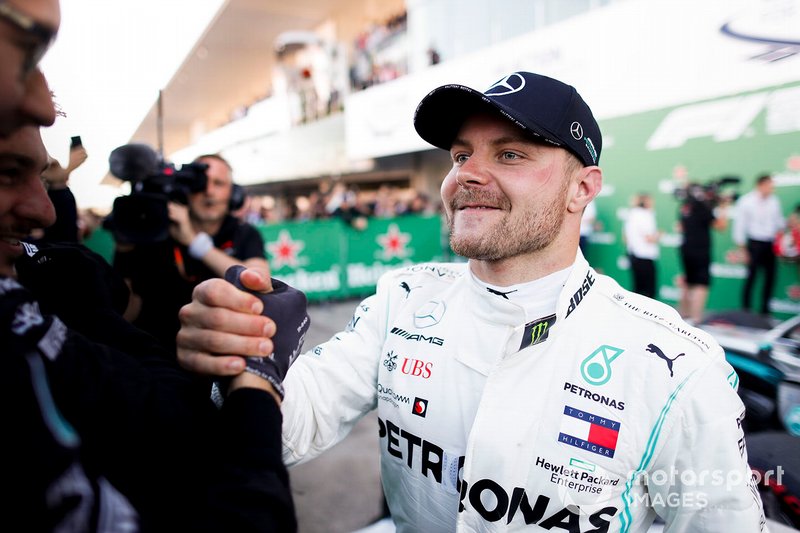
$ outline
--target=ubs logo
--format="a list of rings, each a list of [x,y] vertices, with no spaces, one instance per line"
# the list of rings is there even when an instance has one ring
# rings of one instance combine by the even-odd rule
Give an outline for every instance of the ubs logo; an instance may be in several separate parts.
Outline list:
[[[427,362],[413,358],[404,358],[401,368],[401,372],[404,374],[415,377],[419,377],[423,379],[427,379],[431,377],[433,362]]]
[[[501,79],[494,84],[484,93],[488,96],[501,96],[515,93],[521,91],[525,86],[525,80],[520,73],[513,73]]]

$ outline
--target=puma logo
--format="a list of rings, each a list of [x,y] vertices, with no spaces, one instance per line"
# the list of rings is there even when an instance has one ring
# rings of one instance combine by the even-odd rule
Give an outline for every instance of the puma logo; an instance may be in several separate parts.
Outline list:
[[[673,363],[677,358],[685,355],[685,353],[681,353],[677,355],[673,358],[669,358],[659,347],[653,344],[648,344],[646,350],[647,351],[655,354],[661,359],[665,360],[670,373],[670,377],[674,377],[673,368]]]
[[[399,286],[404,290],[406,291],[406,297],[407,299],[410,294],[411,290],[416,289],[414,288],[419,288],[419,286],[411,287],[409,286],[407,282],[403,281],[404,282],[401,282]]]

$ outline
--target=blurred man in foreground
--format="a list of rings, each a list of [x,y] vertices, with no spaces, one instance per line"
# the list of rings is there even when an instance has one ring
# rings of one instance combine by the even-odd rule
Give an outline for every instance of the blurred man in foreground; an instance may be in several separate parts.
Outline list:
[[[9,399],[0,410],[0,416],[6,435],[4,481],[11,488],[0,503],[5,521],[25,531],[291,531],[295,528],[287,474],[279,456],[280,399],[268,381],[250,372],[227,382],[227,401],[219,414],[212,412],[207,398],[194,396],[192,382],[149,337],[129,325],[119,316],[127,301],[127,288],[99,257],[74,244],[39,248],[21,241],[33,230],[49,226],[56,216],[40,178],[49,161],[38,128],[53,123],[55,111],[37,62],[59,29],[59,9],[57,1],[0,1],[0,344],[3,353],[0,387]],[[209,459],[208,449],[224,452]]]

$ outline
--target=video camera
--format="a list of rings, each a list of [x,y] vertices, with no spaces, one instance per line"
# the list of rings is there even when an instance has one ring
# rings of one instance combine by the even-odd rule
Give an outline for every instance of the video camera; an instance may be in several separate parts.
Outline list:
[[[129,195],[120,197],[115,200],[111,214],[105,220],[104,227],[111,231],[116,241],[131,244],[144,244],[165,241],[169,235],[168,202],[176,202],[186,205],[190,194],[204,191],[207,186],[206,164],[198,163],[187,163],[178,168],[173,164],[163,161],[150,146],[143,144],[128,144],[119,147],[112,151],[109,158],[109,166],[111,174],[120,179],[131,182],[131,191]]]
[[[721,201],[726,200],[734,201],[739,197],[737,192],[724,194],[722,189],[730,185],[737,185],[741,182],[741,178],[736,176],[724,176],[714,180],[712,180],[704,184],[691,183],[684,187],[675,189],[674,194],[675,198],[681,202],[695,202],[704,204],[711,208],[716,207]]]

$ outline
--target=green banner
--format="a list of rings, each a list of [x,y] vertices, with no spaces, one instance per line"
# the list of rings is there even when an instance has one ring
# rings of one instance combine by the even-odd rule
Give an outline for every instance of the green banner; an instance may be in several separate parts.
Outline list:
[[[743,194],[751,190],[758,175],[769,171],[773,176],[776,194],[786,217],[800,202],[800,96],[800,83],[767,89],[602,121],[604,144],[601,160],[604,176],[604,188],[597,202],[598,218],[602,228],[592,236],[587,254],[592,264],[628,288],[632,286],[631,275],[621,237],[623,220],[631,197],[637,192],[649,192],[654,198],[658,227],[663,233],[657,265],[658,299],[673,305],[679,301],[682,270],[679,249],[682,237],[676,228],[679,204],[674,195],[674,190],[689,181],[705,183],[723,176],[738,176],[743,180],[739,186],[725,189]],[[707,311],[741,308],[741,293],[747,269],[731,252],[735,249],[729,224],[728,230],[712,233],[711,285]],[[800,313],[800,284],[797,263],[779,261],[770,309],[774,316],[783,317]],[[760,278],[751,301],[760,301]]]
[[[259,230],[264,240],[273,276],[305,292],[311,301],[316,300],[368,295],[373,292],[378,278],[388,270],[413,263],[442,260],[441,225],[439,216],[418,216],[414,215],[389,219],[369,218],[365,229],[358,230],[338,220],[290,222],[260,226]]]

